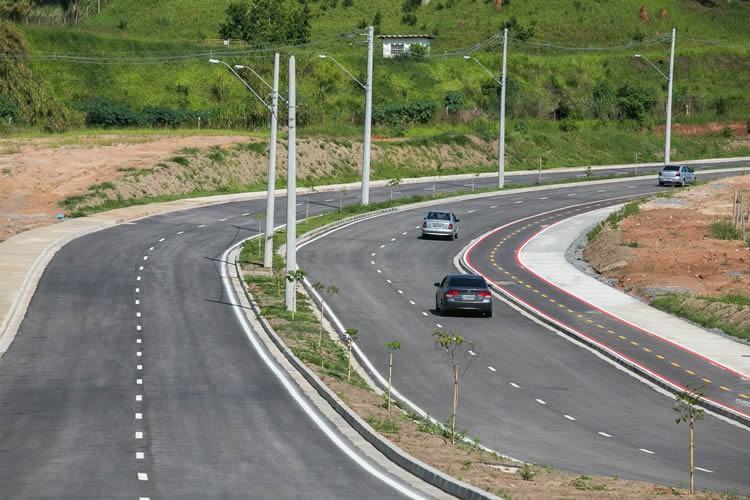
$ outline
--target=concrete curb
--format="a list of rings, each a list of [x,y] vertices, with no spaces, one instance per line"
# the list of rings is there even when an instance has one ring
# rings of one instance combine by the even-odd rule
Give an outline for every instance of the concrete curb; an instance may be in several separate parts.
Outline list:
[[[405,470],[424,481],[455,497],[469,500],[494,499],[498,497],[454,478],[422,462],[394,445],[389,441],[381,436],[352,410],[332,391],[300,360],[293,353],[276,333],[261,313],[253,296],[243,287],[243,292],[251,306],[253,313],[262,326],[265,333],[284,356],[347,423],[353,428],[366,440],[391,461]],[[238,259],[234,258],[234,265],[238,276],[242,276]]]
[[[680,388],[674,386],[655,374],[631,362],[608,348],[581,335],[550,317],[531,307],[508,292],[488,280],[489,287],[508,302],[512,304],[518,309],[523,311],[537,321],[558,332],[577,341],[594,351],[602,355],[636,375],[665,390],[671,394],[677,394],[683,392]],[[746,426],[750,425],[750,419],[726,409],[709,401],[702,400],[702,405],[705,409]],[[469,266],[465,259],[466,252],[478,238],[467,245],[461,252],[458,261],[460,268],[468,273],[474,273],[473,269]]]

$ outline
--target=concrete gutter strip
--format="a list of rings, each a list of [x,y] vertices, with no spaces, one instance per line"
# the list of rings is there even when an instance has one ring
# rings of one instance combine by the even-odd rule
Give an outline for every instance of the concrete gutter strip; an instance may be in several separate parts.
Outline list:
[[[610,313],[642,329],[656,334],[672,342],[743,374],[746,378],[750,379],[750,346],[712,333],[681,319],[653,308],[637,299],[584,274],[567,261],[565,254],[570,245],[584,232],[604,218],[619,207],[609,207],[578,215],[544,229],[526,244],[519,253],[519,259],[523,265],[559,287]]]
[[[255,300],[243,285],[243,292],[251,306],[252,310],[264,331],[276,347],[285,357],[346,422],[353,428],[366,440],[391,461],[420,479],[455,497],[468,500],[491,499],[498,498],[489,493],[454,478],[422,462],[395,446],[389,441],[381,436],[354,412],[332,391],[301,361],[294,354],[276,333],[261,313]],[[234,263],[238,276],[241,276],[238,258],[234,258]]]

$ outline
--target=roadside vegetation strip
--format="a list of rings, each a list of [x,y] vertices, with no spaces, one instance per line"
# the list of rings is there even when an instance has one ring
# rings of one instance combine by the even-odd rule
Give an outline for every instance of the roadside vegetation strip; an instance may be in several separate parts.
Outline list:
[[[740,321],[750,315],[750,297],[743,295],[727,295],[719,297],[693,296],[686,294],[665,294],[654,298],[650,303],[650,305],[665,312],[684,318],[706,328],[713,329],[718,329],[727,334],[733,336],[746,342],[750,342],[750,321]]]

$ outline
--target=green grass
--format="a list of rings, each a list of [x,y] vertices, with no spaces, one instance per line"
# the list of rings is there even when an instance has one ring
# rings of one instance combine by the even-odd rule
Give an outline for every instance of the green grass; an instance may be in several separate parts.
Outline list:
[[[666,294],[654,298],[651,302],[652,306],[674,315],[685,318],[706,328],[717,328],[730,335],[750,341],[750,329],[741,326],[730,322],[724,314],[712,314],[701,310],[697,310],[686,303],[690,296],[682,294]],[[697,297],[710,303],[720,303],[732,306],[745,306],[750,305],[750,297],[739,295],[726,295],[722,297]]]
[[[381,419],[375,416],[370,416],[365,419],[370,426],[378,432],[383,433],[398,433],[400,429],[399,428],[398,424],[395,420],[387,419]]]
[[[599,235],[606,226],[616,229],[622,221],[628,217],[635,215],[639,213],[641,204],[647,200],[643,199],[639,199],[626,204],[620,209],[612,213],[604,220],[595,225],[587,234],[587,238],[589,242],[593,242]],[[635,243],[630,243],[626,245],[635,248],[639,244]]]
[[[710,224],[709,231],[711,237],[721,240],[737,240],[741,239],[741,232],[728,220],[719,220]]]
[[[616,2],[551,0],[530,0],[509,2],[502,10],[496,11],[490,3],[479,0],[436,0],[416,10],[417,22],[415,26],[402,25],[401,0],[354,0],[352,6],[347,8],[337,1],[337,7],[331,7],[331,2],[317,1],[309,3],[312,15],[312,34],[314,39],[328,38],[333,34],[352,29],[363,19],[369,23],[379,10],[382,16],[381,31],[386,33],[438,31],[437,50],[457,45],[469,45],[497,30],[501,22],[513,15],[525,26],[534,25],[537,38],[573,42],[611,42],[611,32],[630,38],[638,33],[650,34],[657,31],[665,32],[675,26],[687,36],[702,38],[717,37],[750,40],[746,27],[750,21],[748,10],[741,2],[722,3],[720,7],[708,9],[691,0],[621,0]],[[100,15],[89,18],[84,24],[84,28],[107,33],[119,32],[134,37],[162,37],[166,39],[189,40],[218,37],[218,28],[225,16],[225,10],[232,0],[167,0],[159,2],[148,0],[110,0]],[[642,4],[648,8],[651,20],[646,24],[637,15]],[[661,19],[658,11],[663,7],[669,16]],[[122,21],[127,21],[127,28],[121,30]]]

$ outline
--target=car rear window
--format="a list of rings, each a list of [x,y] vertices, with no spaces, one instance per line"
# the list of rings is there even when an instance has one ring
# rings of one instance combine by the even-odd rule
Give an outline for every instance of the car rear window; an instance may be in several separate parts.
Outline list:
[[[439,212],[429,212],[427,216],[428,219],[445,220],[450,220],[450,215],[449,213]]]
[[[669,165],[671,166],[666,166],[662,169],[665,171],[677,171],[681,168],[678,166],[673,166]]]
[[[450,286],[464,287],[468,287],[483,288],[486,286],[484,279],[480,277],[453,277],[449,279]]]

